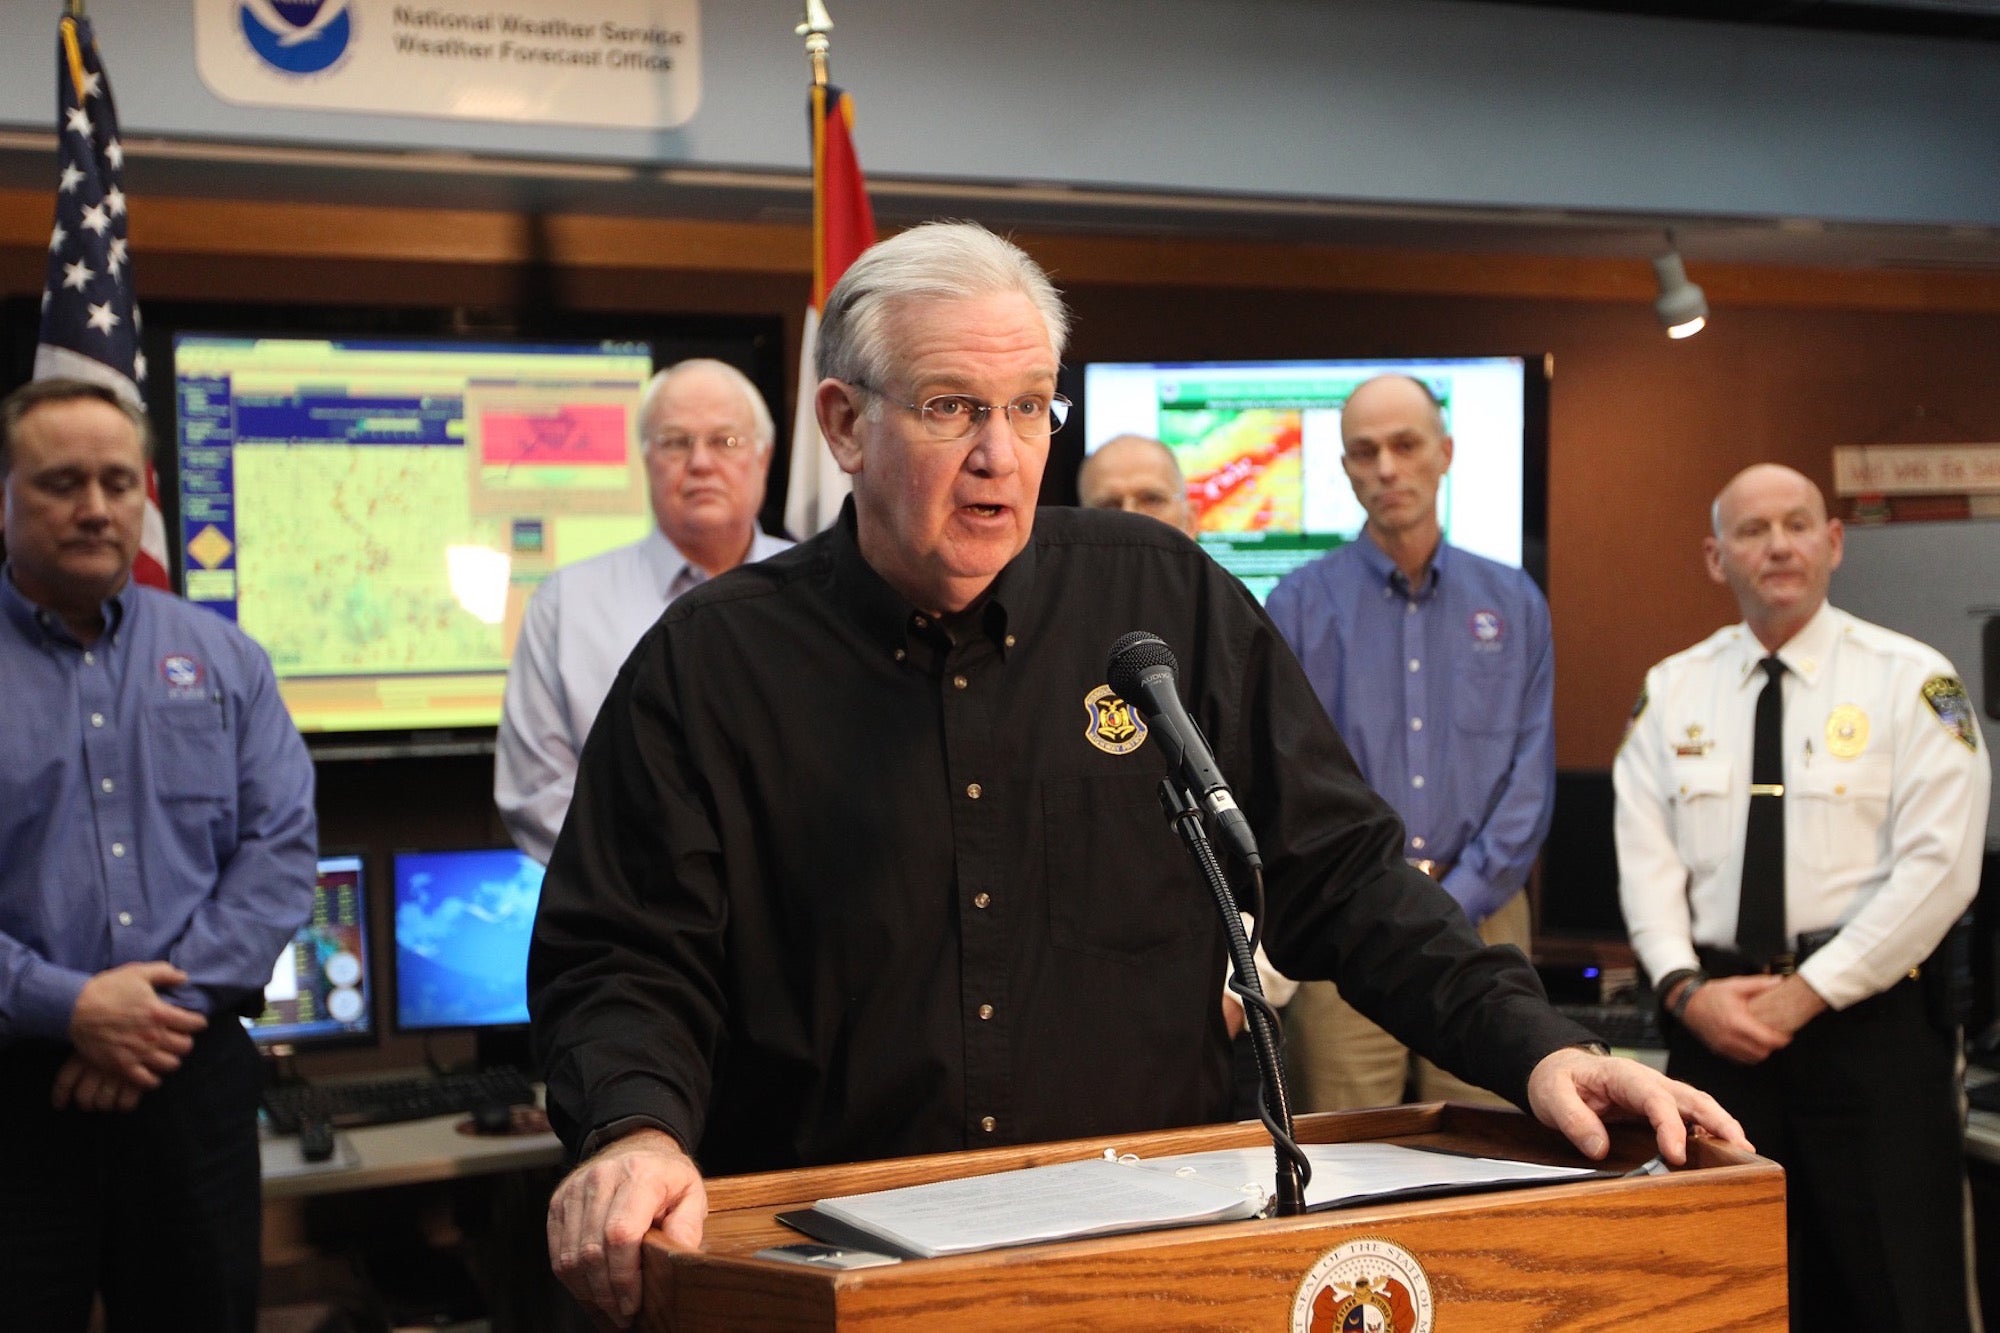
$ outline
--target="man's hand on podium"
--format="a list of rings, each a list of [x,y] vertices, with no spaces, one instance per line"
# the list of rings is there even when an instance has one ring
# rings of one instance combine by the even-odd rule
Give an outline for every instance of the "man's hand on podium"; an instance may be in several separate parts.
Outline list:
[[[547,1228],[550,1259],[557,1276],[601,1328],[629,1328],[639,1311],[641,1294],[641,1241],[654,1226],[660,1226],[669,1245],[692,1249],[700,1246],[708,1203],[699,1169],[673,1137],[650,1127],[619,1138],[582,1163],[563,1180],[551,1199]]]
[[[1653,1125],[1661,1157],[1674,1167],[1686,1164],[1687,1124],[1693,1124],[1718,1139],[1749,1152],[1754,1150],[1738,1122],[1707,1093],[1667,1077],[1642,1063],[1578,1048],[1565,1048],[1547,1055],[1531,1073],[1528,1088],[1530,1109],[1542,1123],[1563,1133],[1587,1158],[1602,1159],[1610,1149],[1605,1119],[1646,1119]]]

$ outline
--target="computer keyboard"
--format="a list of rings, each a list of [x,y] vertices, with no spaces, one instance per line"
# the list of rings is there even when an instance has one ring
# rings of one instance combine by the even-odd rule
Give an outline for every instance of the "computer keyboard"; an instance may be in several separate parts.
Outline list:
[[[1633,1049],[1664,1048],[1665,1043],[1651,1007],[1620,1004],[1593,1004],[1559,1003],[1554,1006],[1558,1012],[1596,1033],[1607,1045]]]
[[[469,1112],[482,1104],[533,1105],[537,1098],[525,1075],[517,1068],[502,1066],[473,1071],[359,1082],[278,1085],[265,1089],[263,1100],[273,1128],[282,1133],[295,1133],[303,1121],[323,1121],[339,1128],[399,1122]]]

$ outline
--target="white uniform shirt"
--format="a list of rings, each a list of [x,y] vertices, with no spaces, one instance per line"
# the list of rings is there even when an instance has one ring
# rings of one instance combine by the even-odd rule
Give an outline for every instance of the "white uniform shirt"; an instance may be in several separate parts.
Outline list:
[[[1783,730],[1787,932],[1790,937],[1838,926],[1839,934],[1798,968],[1802,977],[1836,1010],[1888,989],[1924,960],[1974,898],[1981,866],[1991,775],[1974,714],[1949,660],[1919,642],[1824,605],[1778,654],[1785,664]],[[1735,949],[1757,698],[1767,678],[1758,665],[1766,651],[1746,625],[1738,624],[1653,667],[1614,768],[1621,903],[1635,952],[1651,977],[1698,966],[1695,945]]]
[[[541,584],[528,604],[508,673],[495,757],[495,803],[516,845],[540,862],[547,863],[572,797],[578,754],[614,679],[635,645],[673,599],[705,578],[656,527],[640,541],[558,570]],[[790,541],[756,533],[747,559],[756,562],[791,546]]]

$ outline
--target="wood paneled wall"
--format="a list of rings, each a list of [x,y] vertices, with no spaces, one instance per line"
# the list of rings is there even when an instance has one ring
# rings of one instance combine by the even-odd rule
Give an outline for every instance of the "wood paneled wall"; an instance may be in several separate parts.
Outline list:
[[[1834,444],[1891,440],[1999,439],[2000,274],[1808,270],[1696,263],[1714,311],[1710,329],[1686,343],[1669,342],[1650,315],[1651,271],[1640,257],[1630,261],[1352,251],[1322,246],[1024,235],[1066,291],[1078,317],[1068,360],[1523,353],[1552,353],[1549,570],[1558,652],[1558,756],[1563,767],[1606,767],[1645,667],[1735,615],[1727,596],[1706,581],[1698,557],[1709,498],[1739,468],[1759,460],[1783,461],[1826,483]],[[557,301],[578,310],[782,315],[794,343],[809,278],[807,229],[790,225],[314,205],[156,197],[139,201],[130,224],[144,299],[409,306],[504,305],[516,297],[525,267],[540,264]],[[0,295],[33,293],[40,287],[50,209],[45,193],[0,190]]]

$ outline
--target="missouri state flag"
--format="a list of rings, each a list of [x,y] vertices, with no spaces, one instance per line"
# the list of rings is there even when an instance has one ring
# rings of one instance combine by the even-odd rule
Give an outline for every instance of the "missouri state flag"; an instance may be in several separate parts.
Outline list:
[[[127,199],[121,185],[123,157],[112,96],[88,19],[66,15],[60,20],[57,49],[57,123],[59,172],[34,378],[74,377],[106,384],[143,410],[142,388],[146,369],[139,339],[140,325],[127,238]],[[134,578],[153,587],[168,588],[168,557],[156,475],[149,462],[147,473],[147,505]]]
[[[853,103],[841,89],[817,84],[810,91],[809,111],[814,182],[814,274],[811,298],[805,316],[799,364],[799,386],[790,458],[785,519],[789,532],[802,539],[831,525],[850,489],[847,477],[833,461],[818,428],[812,397],[819,380],[813,366],[819,317],[828,294],[850,264],[877,239],[873,216],[852,138]]]

